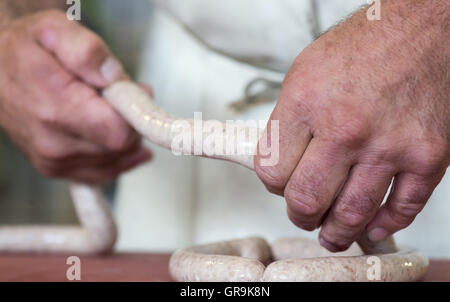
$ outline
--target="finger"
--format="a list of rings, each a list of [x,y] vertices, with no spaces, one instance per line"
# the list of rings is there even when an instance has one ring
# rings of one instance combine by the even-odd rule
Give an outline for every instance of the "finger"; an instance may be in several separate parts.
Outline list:
[[[324,143],[317,139],[313,139],[309,145],[299,164],[293,173],[287,185],[284,193],[287,203],[289,217],[294,224],[303,229],[311,231],[319,227],[323,216],[326,213],[346,179],[350,168],[350,160],[346,158],[345,154],[332,146],[328,143]]]
[[[40,55],[41,59],[32,60],[33,68],[38,73],[31,76],[29,80],[38,81],[44,80],[45,85],[38,86],[34,86],[33,90],[27,92],[39,99],[46,100],[53,100],[55,104],[42,106],[37,105],[35,109],[38,113],[41,119],[51,128],[63,130],[105,148],[119,151],[125,149],[139,136],[123,118],[101,97],[95,89],[76,79],[71,76],[50,56],[43,51]],[[50,70],[48,78],[42,72]]]
[[[122,173],[126,172],[136,167],[141,164],[146,162],[150,160],[152,155],[147,149],[141,148],[131,156],[125,157],[118,160],[113,163],[105,165],[91,165],[83,166],[71,169],[67,173],[67,178],[68,178],[74,181],[92,183],[104,183],[109,181],[115,178]]]
[[[36,27],[35,35],[39,43],[46,49],[54,54],[62,64],[66,68],[87,83],[98,88],[103,88],[112,83],[119,80],[128,78],[122,66],[112,54],[100,37],[78,23],[72,21],[68,21],[64,13],[59,13],[55,12],[53,18],[47,18]]]
[[[108,149],[112,151],[122,151],[126,149],[140,137],[128,123],[102,98],[98,94],[95,90],[81,82],[74,81],[67,87],[61,95],[60,107],[50,119],[50,123],[55,127],[60,127],[69,132]]]
[[[136,153],[141,152],[149,153],[152,158],[152,152],[148,149],[146,147],[142,146],[140,140],[138,142],[132,145],[126,150],[122,152],[106,152],[102,154],[90,155],[83,156],[83,154],[77,158],[70,161],[66,166],[72,167],[83,166],[106,166],[114,164],[122,159],[129,158],[133,157]]]
[[[35,150],[34,155],[47,162],[49,167],[51,165],[55,167],[63,165],[68,168],[83,165],[99,165],[109,163],[118,159],[119,158],[129,156],[141,149],[141,141],[139,137],[128,147],[122,151],[116,152],[112,152],[106,149],[79,138],[68,136],[65,134],[50,130],[46,132],[41,132],[42,138],[38,140],[38,141],[34,148]]]
[[[54,134],[42,137],[46,144],[46,150],[40,149],[28,155],[36,168],[44,175],[53,178],[66,178],[70,177],[72,171],[84,167],[106,167],[113,166],[122,159],[133,158],[139,152],[149,154],[149,158],[143,158],[144,162],[152,158],[151,151],[142,146],[139,140],[127,150],[123,152],[109,152],[105,150],[101,150],[89,149],[89,151],[96,151],[92,153],[77,153],[69,147],[72,146],[76,149],[81,149],[79,145],[83,145],[84,141],[80,141],[76,139],[60,137]],[[53,144],[49,137],[56,137]],[[45,147],[42,144],[40,148]]]
[[[115,162],[122,158],[130,157],[140,150],[144,149],[151,154],[151,151],[142,146],[140,138],[135,142],[130,144],[128,148],[122,151],[117,152],[113,152],[105,150],[101,152],[94,154],[80,154],[68,160],[67,162],[69,166],[78,166],[103,165],[107,165]]]
[[[289,104],[292,93],[283,89],[279,100],[271,116],[268,124],[259,142],[257,156],[255,156],[255,171],[268,190],[274,194],[283,195],[286,186],[291,175],[298,164],[311,139],[311,133],[303,118],[304,112],[292,110]],[[275,145],[279,147],[278,154],[278,162],[263,165],[264,160],[267,156],[268,150],[273,149]],[[274,122],[278,123],[279,129],[276,129]]]
[[[104,155],[107,151],[106,149],[98,145],[82,139],[67,134],[56,129],[40,127],[42,129],[35,129],[36,133],[32,142],[27,143],[33,145],[31,149],[34,156],[48,161],[57,163],[60,162],[75,162],[79,156],[84,156],[82,157]]]
[[[40,117],[50,126],[54,128],[66,130],[75,136],[81,137],[94,144],[113,150],[121,151],[134,141],[138,139],[139,135],[131,127],[103,98],[101,98],[96,90],[81,82],[76,79],[67,72],[47,53],[37,47],[36,59],[31,58],[32,69],[34,72],[30,77],[30,81],[42,81],[44,78],[44,85],[38,86],[33,86],[32,91],[26,91],[31,95],[44,100],[52,99],[58,104],[54,106],[41,106],[37,105],[35,109],[39,111]]]
[[[26,48],[17,50],[17,57],[15,61],[17,73],[20,73],[23,78],[22,83],[28,82],[28,84],[22,84],[20,93],[26,93],[35,102],[35,106],[29,109],[36,110],[41,110],[46,108],[45,104],[49,98],[49,91],[53,96],[64,90],[67,86],[75,80],[75,76],[69,72],[47,51],[35,44],[31,43]],[[27,57],[27,60],[21,60],[20,57]],[[33,53],[33,56],[29,56],[29,53]]]
[[[376,167],[364,165],[356,165],[352,169],[348,180],[336,199],[330,211],[325,219],[319,236],[319,240],[324,247],[333,252],[343,251],[349,248],[351,244],[355,241],[364,230],[366,226],[375,215],[388,189],[394,174],[391,168],[385,167]]]
[[[373,241],[379,241],[384,239],[388,236],[410,225],[418,214],[421,212],[432,193],[442,178],[444,174],[439,174],[434,177],[426,177],[419,175],[407,173],[401,173],[395,177],[393,188],[385,204],[380,209],[373,220],[368,224],[367,229],[369,238]]]

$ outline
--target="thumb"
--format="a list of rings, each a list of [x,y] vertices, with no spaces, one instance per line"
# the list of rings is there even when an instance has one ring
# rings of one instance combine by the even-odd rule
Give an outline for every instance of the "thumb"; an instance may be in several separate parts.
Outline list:
[[[64,13],[60,12],[50,12],[48,16],[44,16],[42,22],[38,22],[35,32],[36,38],[42,47],[54,54],[66,69],[67,69],[85,82],[97,88],[104,88],[115,81],[129,79],[119,61],[114,57],[106,45],[100,37],[78,23],[67,19]]]

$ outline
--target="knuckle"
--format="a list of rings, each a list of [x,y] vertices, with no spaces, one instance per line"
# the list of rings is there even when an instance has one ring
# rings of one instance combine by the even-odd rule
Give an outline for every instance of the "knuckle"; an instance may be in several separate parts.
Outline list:
[[[398,202],[394,203],[394,204],[400,208],[409,207],[422,207],[424,203],[425,203],[427,198],[426,197],[427,193],[429,190],[428,188],[424,188],[422,189],[420,185],[418,185],[412,189],[408,189],[403,191],[401,197],[400,197]]]
[[[291,217],[289,217],[289,220],[296,226],[301,229],[305,231],[311,232],[317,229],[317,226],[314,224],[313,223],[309,223],[302,221],[297,218]]]
[[[85,37],[84,46],[84,53],[85,57],[89,57],[103,50],[104,46],[104,44],[100,37],[99,37],[93,33],[89,33],[85,35],[87,36]]]
[[[342,252],[348,249],[352,243],[352,241],[348,239],[341,237],[339,238],[335,236],[330,236],[325,233],[326,232],[321,232],[321,233],[320,237],[327,242],[327,243],[332,245],[332,251],[335,252]]]
[[[284,189],[287,181],[281,172],[279,168],[275,166],[271,166],[263,167],[256,165],[255,169],[258,176],[262,182],[263,182],[270,192],[274,193],[275,192],[283,192]]]
[[[43,160],[52,162],[55,161],[59,161],[64,159],[70,154],[64,149],[66,148],[62,146],[58,146],[58,145],[48,141],[47,139],[39,139],[35,142],[34,146],[35,154],[40,158]]]
[[[267,185],[265,185],[266,190],[270,193],[274,194],[275,195],[283,196],[283,191],[282,189],[274,188],[276,187],[271,187]]]
[[[317,226],[314,222],[310,222],[303,218],[296,215],[293,211],[288,208],[287,214],[290,221],[296,226],[306,231],[314,231],[317,227]]]
[[[291,68],[291,69],[283,80],[281,92],[278,102],[278,104],[284,106],[294,113],[302,114],[298,116],[310,115],[315,107],[318,96],[315,80],[311,80],[309,74],[306,72],[299,71]],[[301,77],[301,81],[297,80]]]
[[[341,224],[350,228],[355,228],[359,227],[367,222],[367,218],[378,206],[378,204],[382,202],[376,198],[376,194],[368,190],[364,190],[359,193],[346,193],[342,194],[337,198],[336,203],[336,208],[334,212],[337,219]]]
[[[359,108],[355,108],[355,105],[348,105],[342,104],[331,114],[329,113],[325,114],[319,118],[319,123],[323,126],[318,131],[317,135],[321,136],[327,140],[333,142],[337,145],[352,148],[361,146],[370,136],[371,132],[370,119],[368,115]]]
[[[299,68],[302,62],[298,60],[300,58],[297,58],[283,80],[282,85],[282,90],[293,90],[295,98],[296,99],[303,99],[307,100],[306,96],[310,95],[310,94],[318,89],[317,84],[317,80],[311,76],[310,71]],[[295,66],[298,68],[293,68]],[[301,79],[301,81],[298,80]]]
[[[289,184],[285,191],[285,196],[288,206],[293,213],[297,215],[300,215],[307,218],[313,218],[318,216],[321,214],[321,210],[319,206],[317,197],[313,194],[306,190]]]
[[[407,227],[408,226],[412,223],[412,219],[411,218],[397,212],[392,211],[388,211],[388,214],[391,220],[395,222],[394,225],[397,229],[402,229]]]
[[[298,81],[298,79],[300,76],[299,72],[300,73],[297,69],[293,68],[291,68],[286,75],[282,82],[282,90],[290,90],[294,89],[297,90],[296,88],[303,83],[301,82],[303,81]],[[304,91],[301,89],[299,89],[299,91]]]
[[[448,149],[445,144],[436,139],[436,141],[423,143],[420,147],[416,149],[414,156],[414,160],[416,163],[418,170],[423,174],[434,174],[439,171],[446,167],[446,162],[449,156]]]
[[[77,52],[71,57],[71,61],[68,63],[75,68],[80,66],[84,66],[88,64],[95,58],[104,51],[105,46],[102,40],[96,35],[92,33],[87,33],[83,39],[82,43],[79,47]]]
[[[297,224],[298,227],[305,231],[311,232],[317,229],[316,225],[312,224]]]
[[[128,149],[128,148],[136,135],[135,131],[132,128],[128,127],[123,127],[125,128],[120,131],[119,131],[114,135],[108,136],[107,139],[107,144],[112,151],[118,152],[122,152]]]
[[[354,121],[347,121],[343,124],[338,126],[340,128],[336,130],[337,134],[336,137],[336,141],[339,145],[350,146],[348,147],[356,146],[360,146],[367,137],[367,133],[366,128],[363,124],[357,121],[353,120]]]
[[[365,224],[366,220],[367,220],[365,215],[353,210],[349,210],[345,211],[336,211],[335,216],[336,214],[336,217],[342,225],[348,228],[353,229],[357,228]]]
[[[419,203],[415,203],[406,201],[403,201],[395,203],[392,206],[391,216],[393,216],[394,220],[400,224],[404,226],[406,226],[410,224],[421,210],[423,209],[424,205]]]

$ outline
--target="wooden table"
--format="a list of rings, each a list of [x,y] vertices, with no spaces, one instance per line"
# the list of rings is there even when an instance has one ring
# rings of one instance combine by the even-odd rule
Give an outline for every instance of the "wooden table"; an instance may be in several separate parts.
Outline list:
[[[171,281],[168,269],[169,254],[115,254],[104,257],[80,257],[81,261],[81,281],[89,281],[87,282],[100,281],[106,282],[133,281],[147,282],[156,281]],[[38,282],[55,281],[67,281],[66,272],[70,265],[66,265],[67,256],[41,256],[19,255],[0,255],[0,282],[9,281],[34,281]],[[445,281],[450,282],[450,260],[433,260],[430,264],[429,272],[424,281]]]

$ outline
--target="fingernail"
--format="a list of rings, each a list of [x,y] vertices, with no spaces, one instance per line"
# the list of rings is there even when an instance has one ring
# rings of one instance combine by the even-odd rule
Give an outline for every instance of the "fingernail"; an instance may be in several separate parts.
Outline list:
[[[370,240],[375,242],[380,241],[384,239],[389,235],[387,231],[385,229],[381,228],[375,228],[368,233],[368,236]]]
[[[125,74],[121,64],[114,58],[112,57],[108,57],[102,65],[100,69],[101,74],[105,81],[109,84],[111,84],[122,79],[126,79],[127,77]]]

